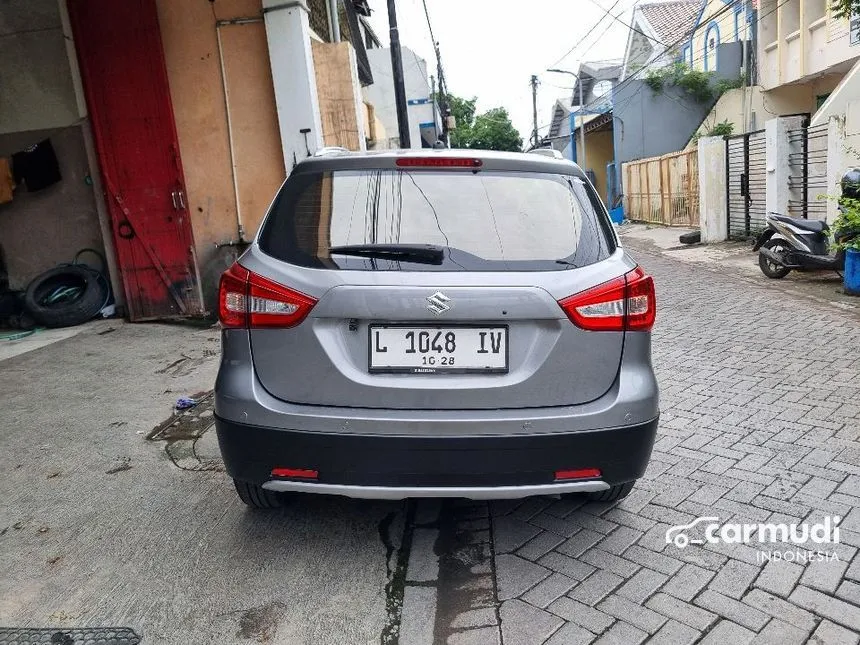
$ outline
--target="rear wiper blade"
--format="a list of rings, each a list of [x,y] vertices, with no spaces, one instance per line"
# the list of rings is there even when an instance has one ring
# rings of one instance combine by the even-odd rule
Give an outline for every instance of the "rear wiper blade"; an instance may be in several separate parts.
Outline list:
[[[328,249],[331,254],[347,255],[431,264],[442,264],[444,257],[444,248],[432,245],[381,244],[365,244],[363,245],[351,245],[335,246]]]

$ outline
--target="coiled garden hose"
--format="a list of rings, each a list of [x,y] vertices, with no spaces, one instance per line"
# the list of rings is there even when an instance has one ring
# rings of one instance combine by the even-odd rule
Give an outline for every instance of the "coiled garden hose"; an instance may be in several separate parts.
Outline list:
[[[27,337],[34,334],[38,331],[42,331],[42,328],[35,328],[30,330],[10,333],[11,334],[6,334],[0,335],[0,341],[12,341]]]

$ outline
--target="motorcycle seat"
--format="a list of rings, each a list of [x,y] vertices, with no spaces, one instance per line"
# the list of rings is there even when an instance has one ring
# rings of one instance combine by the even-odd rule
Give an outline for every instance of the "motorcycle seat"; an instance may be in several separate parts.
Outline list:
[[[811,220],[800,218],[795,218],[779,215],[771,215],[771,218],[791,225],[803,230],[818,233],[826,231],[829,228],[826,222],[822,220]]]

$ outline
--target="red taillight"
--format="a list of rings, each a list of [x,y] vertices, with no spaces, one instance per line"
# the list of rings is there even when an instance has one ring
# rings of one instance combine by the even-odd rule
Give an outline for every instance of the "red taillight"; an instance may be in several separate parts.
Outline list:
[[[272,477],[290,478],[309,479],[318,479],[318,471],[310,469],[292,468],[274,468],[271,472]]]
[[[397,167],[456,167],[477,168],[483,165],[482,160],[477,158],[427,157],[403,157],[396,160]]]
[[[555,480],[588,479],[599,478],[601,475],[601,470],[594,468],[584,468],[586,469],[566,470],[560,470],[555,472]]]
[[[656,314],[656,303],[653,279],[637,267],[625,275],[564,299],[559,303],[572,322],[582,329],[594,331],[646,331],[652,328]]]
[[[247,290],[249,271],[235,262],[221,277],[219,288],[219,318],[223,328],[242,328],[247,327]]]
[[[638,267],[626,275],[627,283],[627,318],[626,329],[633,331],[647,331],[653,327],[656,315],[656,298],[653,278],[645,274],[642,268]]]
[[[316,303],[316,299],[286,287],[249,271],[238,264],[233,264],[221,277],[219,293],[219,314],[222,328],[286,328],[296,326],[305,318]]]

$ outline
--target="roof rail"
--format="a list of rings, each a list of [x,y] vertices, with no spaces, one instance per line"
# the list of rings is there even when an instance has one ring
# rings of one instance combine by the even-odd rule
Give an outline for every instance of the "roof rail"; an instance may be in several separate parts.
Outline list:
[[[544,156],[550,157],[556,159],[564,159],[563,154],[559,151],[555,149],[551,148],[538,148],[527,151],[532,154],[538,154]]]
[[[328,147],[323,147],[317,150],[312,156],[316,157],[348,153],[351,151],[345,147],[337,146],[326,146]]]

